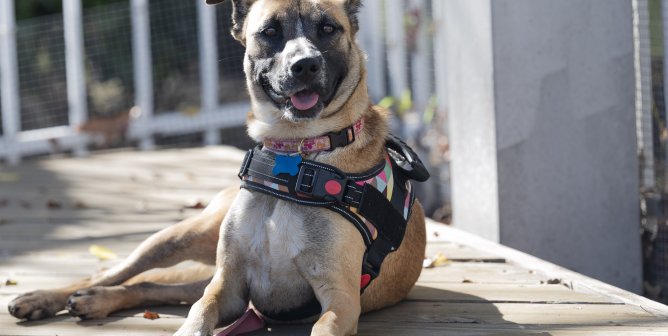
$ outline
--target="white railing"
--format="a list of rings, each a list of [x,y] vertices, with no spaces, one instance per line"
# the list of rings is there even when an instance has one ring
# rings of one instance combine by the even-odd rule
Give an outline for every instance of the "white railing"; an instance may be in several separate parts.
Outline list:
[[[168,113],[154,114],[154,96],[151,49],[150,10],[148,0],[130,0],[132,33],[132,54],[134,71],[135,103],[136,110],[141,112],[139,117],[131,122],[128,132],[128,138],[139,140],[139,148],[145,150],[153,148],[155,134],[170,135],[203,132],[206,146],[220,143],[220,129],[242,125],[249,107],[247,103],[219,103],[218,90],[218,67],[216,11],[201,0],[192,0],[198,3],[197,15],[201,94],[201,112],[196,114]],[[438,18],[439,0],[367,0],[360,15],[362,28],[358,38],[368,54],[368,71],[370,94],[377,100],[387,95],[399,96],[407,90],[413,90],[414,103],[418,106],[425,106],[436,88],[440,103],[445,103],[445,94],[431,78],[443,78],[444,62],[435,59],[430,47],[439,45],[428,29],[431,17],[426,9],[431,2]],[[24,156],[48,153],[53,150],[54,140],[58,145],[58,150],[70,150],[76,155],[84,155],[91,139],[75,130],[87,120],[86,75],[81,0],[63,0],[63,14],[67,81],[68,125],[31,130],[21,130],[21,108],[16,40],[16,23],[14,15],[14,0],[1,0],[0,5],[0,62],[3,133],[0,139],[0,159],[12,164],[18,163]],[[407,50],[405,16],[417,10],[422,14],[414,50]]]

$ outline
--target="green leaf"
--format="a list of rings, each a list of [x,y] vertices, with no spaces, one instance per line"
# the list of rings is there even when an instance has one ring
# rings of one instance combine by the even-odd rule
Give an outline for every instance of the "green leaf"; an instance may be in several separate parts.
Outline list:
[[[395,98],[390,96],[386,96],[379,101],[377,105],[385,109],[389,109],[396,104],[396,100]]]

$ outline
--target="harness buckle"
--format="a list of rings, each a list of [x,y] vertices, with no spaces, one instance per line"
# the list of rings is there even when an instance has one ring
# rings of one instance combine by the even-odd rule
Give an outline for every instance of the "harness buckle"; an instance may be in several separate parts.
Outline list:
[[[306,164],[301,164],[295,187],[297,193],[312,197],[318,199],[323,199],[329,201],[334,201],[343,202],[344,195],[347,187],[348,180],[341,175],[331,171]]]

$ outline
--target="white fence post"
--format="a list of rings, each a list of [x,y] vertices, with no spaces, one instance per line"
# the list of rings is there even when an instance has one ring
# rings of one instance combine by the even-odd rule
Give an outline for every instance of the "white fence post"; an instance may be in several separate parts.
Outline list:
[[[435,81],[435,88],[437,99],[437,103],[439,113],[443,113],[447,107],[447,72],[446,45],[444,27],[445,7],[442,0],[432,0],[433,23],[435,28],[434,37],[434,51]]]
[[[85,64],[82,16],[82,7],[81,0],[63,0],[63,7],[64,35],[66,54],[66,65],[67,91],[69,111],[69,125],[74,129],[78,126],[82,125],[87,119],[87,98]],[[83,137],[74,145],[74,155],[81,156],[86,154],[86,143]]]
[[[432,91],[430,87],[431,80],[430,67],[431,64],[429,56],[429,26],[430,14],[427,10],[427,4],[425,0],[411,0],[410,3],[411,12],[419,13],[419,24],[417,27],[417,36],[415,36],[415,48],[411,55],[411,68],[412,96],[415,107],[422,111],[428,103]]]
[[[404,4],[403,0],[391,0],[385,2],[386,9],[385,13],[387,54],[389,78],[390,82],[390,92],[393,96],[398,97],[408,88],[407,72],[406,65],[406,47],[404,17]]]
[[[16,30],[14,4],[13,0],[2,0],[0,3],[0,86],[2,101],[3,140],[0,143],[4,143],[6,160],[11,164],[16,164],[20,162],[20,153],[17,148],[18,144],[16,140],[17,135],[20,130],[20,106],[19,93],[18,66],[16,44]]]
[[[637,147],[642,159],[642,167],[640,183],[642,187],[651,190],[655,185],[654,162],[652,104],[651,52],[649,23],[648,0],[633,0],[634,32],[634,53],[636,78],[636,125]],[[661,2],[664,7],[664,18],[666,11],[665,0]]]
[[[141,114],[136,122],[135,120],[137,133],[140,139],[140,149],[145,150],[149,150],[154,148],[154,143],[151,125],[151,119],[153,115],[154,104],[153,101],[153,83],[151,46],[149,4],[147,0],[131,0],[132,32],[132,43],[134,71],[135,93],[136,106],[140,109]]]
[[[382,17],[383,8],[381,0],[367,0],[361,10],[359,15],[360,23],[360,31],[358,38],[368,57],[371,62],[366,62],[368,87],[371,99],[376,102],[381,99],[387,94],[385,80],[385,65],[383,61],[384,56],[384,42],[382,38],[383,34]]]
[[[217,112],[219,103],[218,96],[219,79],[218,58],[217,46],[216,13],[214,7],[208,5],[203,1],[198,1],[198,36],[199,48],[200,70],[201,96],[201,116],[205,117]],[[204,141],[205,145],[210,146],[220,144],[221,140],[220,135],[220,129],[213,127],[207,127],[204,133]]]

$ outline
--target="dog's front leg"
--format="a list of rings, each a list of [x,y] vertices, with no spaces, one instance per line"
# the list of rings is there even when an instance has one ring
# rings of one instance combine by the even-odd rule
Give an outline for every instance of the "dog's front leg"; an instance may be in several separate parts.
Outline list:
[[[203,295],[191,308],[186,321],[174,336],[210,336],[218,324],[227,325],[243,315],[249,305],[248,288],[245,281],[245,258],[240,252],[238,244],[230,239],[226,239],[225,229],[232,226],[230,219],[226,218],[222,226],[217,254],[217,267],[213,278],[205,290]]]
[[[326,285],[321,288],[316,290],[316,294],[320,301],[323,308],[323,313],[312,329],[311,336],[331,336],[356,335],[358,322],[361,311],[359,287],[359,280],[353,282],[358,286],[350,285],[348,279],[336,279],[336,283],[330,285]]]
[[[322,313],[312,330],[311,336],[333,336],[356,335],[358,322],[361,311],[360,288],[361,263],[364,251],[364,245],[356,246],[359,244],[347,243],[344,249],[336,249],[333,253],[334,258],[325,264],[315,260],[297,260],[305,277],[312,287],[316,296],[322,307]]]
[[[231,323],[245,312],[248,306],[247,291],[243,282],[236,279],[229,272],[219,269],[209,285],[207,286],[203,295],[191,308],[186,321],[174,336],[206,336],[211,335],[216,326],[220,324],[225,325]]]

